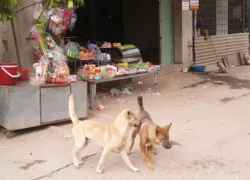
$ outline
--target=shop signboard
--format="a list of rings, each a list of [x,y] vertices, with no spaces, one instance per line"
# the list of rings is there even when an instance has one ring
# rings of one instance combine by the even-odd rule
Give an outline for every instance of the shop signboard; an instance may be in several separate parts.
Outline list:
[[[182,2],[182,10],[189,10],[189,2]]]
[[[199,10],[199,0],[190,0],[190,10]]]

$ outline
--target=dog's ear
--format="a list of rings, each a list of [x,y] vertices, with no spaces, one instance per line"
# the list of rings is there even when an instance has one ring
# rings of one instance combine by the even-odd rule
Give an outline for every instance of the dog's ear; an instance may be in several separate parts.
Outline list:
[[[127,114],[127,116],[130,117],[131,113],[128,109]]]
[[[161,128],[158,126],[157,126],[155,131],[155,135],[158,136],[161,134]]]
[[[171,128],[172,123],[168,124],[168,125],[164,127],[164,131],[166,132],[169,131],[170,127]]]

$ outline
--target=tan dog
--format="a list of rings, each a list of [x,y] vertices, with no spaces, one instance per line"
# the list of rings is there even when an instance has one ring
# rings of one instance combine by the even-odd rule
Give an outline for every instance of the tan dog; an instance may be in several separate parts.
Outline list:
[[[144,109],[142,96],[138,96],[138,99],[137,97],[140,112],[137,116],[137,119],[141,121],[141,125],[138,127],[134,128],[134,129],[131,135],[131,143],[129,148],[127,152],[129,155],[133,147],[136,136],[137,136],[138,133],[140,137],[140,146],[143,158],[145,161],[149,169],[153,170],[154,166],[151,164],[150,159],[151,159],[153,154],[157,154],[157,153],[154,147],[154,144],[158,145],[162,145],[165,149],[167,149],[171,148],[171,145],[169,141],[169,131],[172,124],[172,123],[166,126],[162,127],[159,126],[153,123],[150,114],[146,111]]]
[[[73,154],[74,165],[77,167],[81,164],[83,164],[83,162],[79,160],[79,153],[91,142],[95,143],[104,149],[103,151],[96,170],[97,173],[102,173],[102,166],[109,153],[114,150],[117,149],[121,155],[126,164],[132,171],[137,172],[140,170],[131,164],[129,159],[125,150],[126,143],[129,132],[132,126],[136,126],[140,125],[140,121],[136,119],[135,115],[127,109],[122,110],[122,111],[117,117],[115,121],[111,124],[104,124],[94,121],[87,120],[81,121],[77,117],[75,109],[74,96],[72,93],[69,98],[69,110],[70,116],[74,126],[72,130],[74,136],[75,144],[72,152]]]

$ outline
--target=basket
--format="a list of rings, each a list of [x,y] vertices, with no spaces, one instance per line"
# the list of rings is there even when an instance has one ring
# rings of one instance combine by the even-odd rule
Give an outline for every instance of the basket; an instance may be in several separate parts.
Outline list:
[[[204,72],[206,68],[206,66],[200,66],[192,65],[191,67],[191,71],[200,72]]]
[[[77,72],[78,77],[82,78],[80,79],[83,80],[88,80],[89,79],[89,75],[86,73]]]
[[[29,70],[24,68],[18,67],[17,69],[18,73],[19,71],[20,77],[17,78],[17,81],[27,81],[28,79]]]

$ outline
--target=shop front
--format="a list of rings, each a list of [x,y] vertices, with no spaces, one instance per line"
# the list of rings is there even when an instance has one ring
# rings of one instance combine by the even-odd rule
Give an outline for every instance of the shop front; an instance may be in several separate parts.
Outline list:
[[[120,0],[119,1],[113,0],[106,1],[90,0],[85,0],[85,7],[81,7],[76,10],[77,16],[77,20],[76,25],[72,32],[67,30],[66,36],[71,37],[77,37],[74,40],[78,42],[80,45],[84,45],[84,41],[88,39],[93,43],[102,41],[115,42],[119,42],[122,44],[134,44],[139,50],[144,62],[148,61],[154,64],[160,65],[163,64],[170,64],[174,63],[174,3],[172,0],[168,1],[164,0],[160,1],[144,0],[146,1]]]
[[[103,82],[114,81],[124,79],[130,80],[134,77],[143,76],[149,74],[154,75],[154,83],[157,84],[157,76],[161,63],[160,52],[167,51],[169,47],[166,43],[160,47],[160,40],[167,37],[167,32],[161,32],[163,38],[160,38],[160,27],[169,27],[164,23],[160,26],[159,19],[159,4],[154,2],[153,4],[142,3],[141,5],[144,12],[137,11],[137,4],[127,1],[114,1],[102,4],[102,9],[98,3],[103,3],[100,1],[89,1],[87,0],[84,7],[75,9],[66,4],[61,4],[37,3],[34,9],[32,20],[34,23],[27,33],[23,33],[22,38],[27,35],[27,42],[33,42],[31,51],[35,61],[32,65],[32,69],[17,67],[18,65],[14,63],[9,64],[4,62],[0,65],[2,69],[1,78],[5,77],[8,81],[1,81],[0,84],[1,109],[0,114],[0,125],[10,131],[38,126],[62,121],[69,120],[68,109],[68,95],[74,92],[76,99],[76,106],[78,117],[83,118],[87,116],[88,101],[87,92],[87,84],[92,89],[90,95],[90,106],[93,110],[93,98],[96,92],[96,84]],[[123,13],[119,18],[118,15],[121,9]],[[168,15],[163,15],[165,21]],[[148,10],[149,16],[145,13]],[[145,16],[150,19],[145,20]]]

